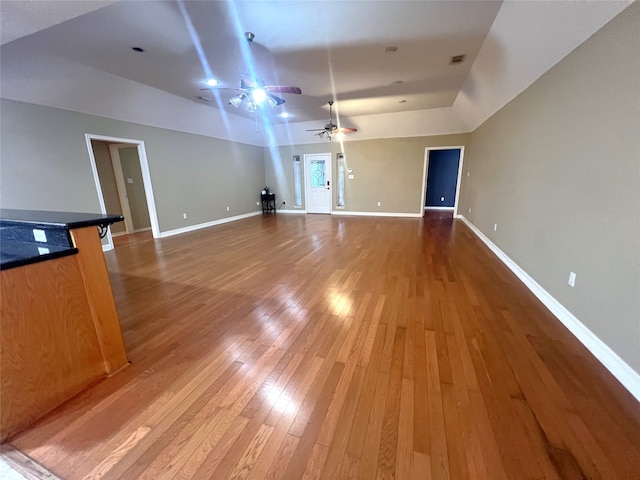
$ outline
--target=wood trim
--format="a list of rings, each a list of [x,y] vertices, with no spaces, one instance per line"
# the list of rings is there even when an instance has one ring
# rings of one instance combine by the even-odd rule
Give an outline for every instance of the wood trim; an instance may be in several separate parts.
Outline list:
[[[128,361],[117,312],[99,237],[94,226],[71,230],[71,234],[74,244],[78,249],[78,260],[98,340],[104,361],[106,374],[110,374],[126,365]]]
[[[11,444],[5,444],[0,447],[0,458],[14,470],[27,480],[64,480],[59,477],[48,470],[28,456],[14,448]]]

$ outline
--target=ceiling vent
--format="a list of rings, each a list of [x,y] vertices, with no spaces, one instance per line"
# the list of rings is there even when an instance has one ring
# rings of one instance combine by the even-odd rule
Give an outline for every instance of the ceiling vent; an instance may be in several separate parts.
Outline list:
[[[463,62],[465,60],[466,56],[465,54],[461,54],[461,55],[452,56],[450,59],[450,60],[449,64],[453,65],[455,64],[459,64]]]

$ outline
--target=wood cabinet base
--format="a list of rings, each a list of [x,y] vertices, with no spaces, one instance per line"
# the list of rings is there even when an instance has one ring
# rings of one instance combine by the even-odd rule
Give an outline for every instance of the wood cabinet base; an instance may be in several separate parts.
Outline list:
[[[0,271],[0,441],[26,427],[51,410],[99,379],[115,372],[128,364],[118,318],[96,228],[88,227],[71,232],[80,254]]]

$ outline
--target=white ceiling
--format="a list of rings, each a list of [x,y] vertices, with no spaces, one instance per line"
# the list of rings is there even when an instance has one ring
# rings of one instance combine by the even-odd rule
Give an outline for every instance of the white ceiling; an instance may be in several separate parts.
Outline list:
[[[0,0],[0,46],[17,39],[63,22],[67,20],[114,3],[117,0],[94,0],[90,1],[56,0]]]
[[[184,15],[176,1],[0,0],[2,31],[0,97],[8,99],[258,145],[315,143],[325,141],[305,130],[322,127],[328,119],[327,99],[336,98],[342,125],[359,128],[348,140],[436,135],[471,132],[624,9],[632,0],[557,1],[443,1],[373,0],[351,1],[186,1]],[[275,114],[283,109],[278,107],[258,123],[240,116],[226,102],[233,92],[221,92],[220,110],[197,99],[206,75],[187,25],[191,21],[212,71],[227,84],[237,85],[240,73],[249,73],[240,46],[247,47],[242,34],[249,29],[257,35],[252,49],[258,76],[266,82],[301,86],[304,95],[283,95],[288,101],[283,107],[295,116],[283,124]],[[467,53],[467,61],[461,65],[449,66],[450,55]],[[384,54],[385,46],[398,46],[397,54]],[[146,53],[133,53],[131,46],[145,47]],[[399,86],[390,85],[397,80],[405,82]]]
[[[335,98],[342,117],[420,110],[452,106],[500,7],[500,1],[236,1],[185,1],[183,10],[176,1],[131,1],[123,0],[58,24],[19,40],[29,46],[196,101],[197,96],[204,95],[212,99],[211,103],[232,113],[248,114],[226,104],[233,92],[222,91],[219,96],[200,91],[208,74],[197,53],[197,40],[188,27],[191,22],[213,75],[230,88],[238,85],[241,73],[253,73],[241,50],[247,50],[244,31],[252,31],[256,36],[250,51],[255,63],[255,75],[267,84],[299,86],[303,92],[302,96],[284,94],[287,103],[273,110],[270,115],[286,110],[295,122],[317,120],[322,126],[328,119],[326,101]],[[466,53],[466,61],[459,65],[449,65],[450,56]],[[385,54],[386,46],[398,46],[397,54]],[[145,48],[144,54],[131,51],[133,45]]]

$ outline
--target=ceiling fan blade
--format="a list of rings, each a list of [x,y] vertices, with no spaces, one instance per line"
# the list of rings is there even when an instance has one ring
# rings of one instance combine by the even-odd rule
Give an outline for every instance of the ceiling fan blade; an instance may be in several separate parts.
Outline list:
[[[344,133],[352,133],[357,132],[357,129],[355,128],[346,128],[342,127],[344,128],[339,128],[338,131]]]
[[[281,105],[285,103],[285,100],[281,98],[271,94],[268,92],[266,92],[267,97],[268,97],[277,103],[275,103],[275,106],[277,106]]]
[[[313,132],[314,131],[323,132],[326,130],[324,129],[308,129],[305,131],[309,131]]]
[[[241,82],[243,82],[247,89],[248,88],[255,88],[257,87],[264,88],[264,86],[263,82],[258,79],[259,78],[254,77],[249,74],[245,73],[240,73],[241,77]]]
[[[273,92],[281,93],[296,94],[301,94],[302,90],[298,87],[286,86],[264,86],[263,88],[268,91]]]

